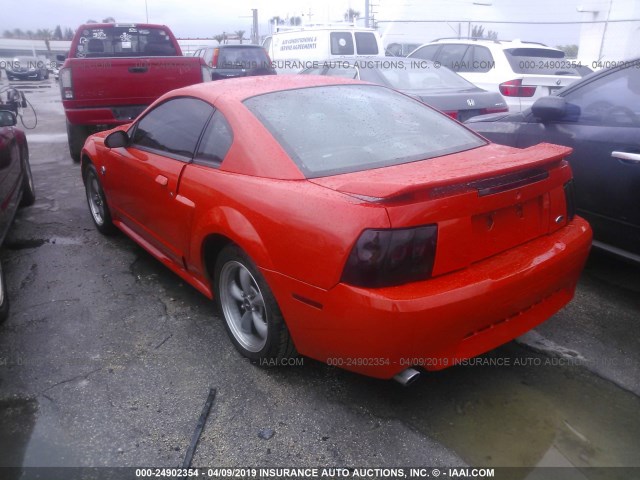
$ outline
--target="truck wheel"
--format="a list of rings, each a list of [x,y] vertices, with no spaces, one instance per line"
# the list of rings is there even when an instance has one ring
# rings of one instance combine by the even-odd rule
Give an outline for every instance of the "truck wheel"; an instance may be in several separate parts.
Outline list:
[[[79,163],[81,159],[81,151],[84,145],[86,139],[89,135],[89,128],[83,125],[73,125],[67,119],[67,130],[69,150],[71,157],[75,163]]]
[[[35,192],[35,187],[29,161],[28,149],[25,145],[21,149],[21,159],[23,174],[23,194],[20,206],[32,206],[36,199]]]

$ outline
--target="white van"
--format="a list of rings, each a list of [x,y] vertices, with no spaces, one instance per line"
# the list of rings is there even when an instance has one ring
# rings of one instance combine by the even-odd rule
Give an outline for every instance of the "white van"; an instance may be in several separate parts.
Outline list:
[[[386,55],[380,36],[375,29],[356,27],[349,25],[311,25],[302,27],[293,27],[289,29],[282,27],[276,32],[264,39],[263,46],[267,51],[274,67],[281,73],[291,73],[313,67],[313,62],[318,62],[334,58],[373,56],[377,57]]]

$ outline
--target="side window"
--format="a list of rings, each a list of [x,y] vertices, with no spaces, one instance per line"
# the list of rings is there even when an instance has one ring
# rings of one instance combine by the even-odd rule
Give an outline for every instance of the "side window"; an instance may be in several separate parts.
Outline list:
[[[428,60],[434,60],[436,56],[437,51],[440,47],[440,45],[428,45],[423,47],[422,47],[412,53],[411,58],[416,58]]]
[[[460,67],[464,65],[463,59],[469,47],[463,44],[448,44],[443,46],[439,54],[438,59],[440,63],[454,71],[460,71]]]
[[[265,49],[268,53],[272,42],[272,38],[273,37],[269,36],[264,41],[262,45],[264,49]]]
[[[193,98],[184,97],[170,100],[159,105],[144,116],[137,124],[133,135],[132,142],[136,147],[163,152],[180,160],[188,161],[193,157],[197,142],[206,122],[211,115],[213,107],[203,101]]]
[[[490,51],[487,47],[477,45],[472,47],[473,53],[473,61],[471,69],[468,71],[472,72],[481,73],[489,72],[495,65],[493,57]]]
[[[334,55],[354,55],[354,47],[353,40],[351,32],[330,32],[331,54]]]
[[[356,32],[355,34],[356,48],[359,55],[376,55],[379,53],[378,49],[378,45],[375,34],[370,32]]]
[[[233,134],[230,126],[221,112],[216,110],[203,135],[196,155],[194,159],[194,163],[209,166],[218,167],[224,159],[233,141]]]
[[[343,68],[345,67],[338,67],[336,68],[328,68],[326,74],[328,76],[330,76],[351,79],[359,79],[357,68],[351,67]]]
[[[584,124],[623,127],[640,127],[640,69],[632,67],[616,71],[589,83],[565,96],[567,103],[567,112],[563,121],[574,122]]]

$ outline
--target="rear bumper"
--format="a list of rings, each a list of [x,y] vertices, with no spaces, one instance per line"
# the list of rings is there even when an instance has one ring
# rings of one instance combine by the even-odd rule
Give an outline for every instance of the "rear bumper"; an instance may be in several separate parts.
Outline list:
[[[65,113],[69,122],[74,125],[110,125],[115,126],[132,122],[148,105],[133,105],[129,106],[98,107],[94,108],[67,108],[65,105]]]
[[[480,355],[521,335],[546,320],[571,300],[591,245],[591,229],[586,221],[577,216],[570,224],[554,233],[537,239],[477,263],[468,268],[425,281],[392,288],[364,289],[341,284],[328,291],[318,291],[307,285],[271,272],[264,272],[277,297],[297,349],[300,353],[336,366],[374,377],[389,378],[409,367],[416,366],[431,370],[446,368],[464,359]]]

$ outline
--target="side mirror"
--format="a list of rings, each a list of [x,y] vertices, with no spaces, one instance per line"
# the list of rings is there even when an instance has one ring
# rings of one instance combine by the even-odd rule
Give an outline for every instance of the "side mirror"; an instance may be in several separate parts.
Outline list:
[[[0,127],[6,127],[15,126],[17,123],[17,117],[12,111],[4,110],[0,110]]]
[[[109,149],[116,148],[126,147],[130,144],[130,139],[127,133],[121,129],[117,131],[113,132],[106,137],[104,143]]]
[[[57,54],[56,56],[56,60],[60,62],[65,62],[66,58],[66,55],[61,54]]]
[[[548,97],[543,97],[535,101],[531,108],[532,114],[537,118],[543,121],[549,121],[558,120],[564,117],[567,112],[567,105],[566,101],[563,97],[553,96],[546,96]]]

